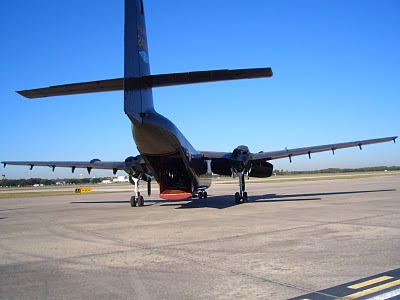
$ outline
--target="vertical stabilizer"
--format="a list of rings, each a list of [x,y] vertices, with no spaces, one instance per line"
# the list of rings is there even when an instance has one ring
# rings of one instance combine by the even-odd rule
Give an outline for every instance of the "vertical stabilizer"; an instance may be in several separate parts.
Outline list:
[[[144,12],[143,0],[125,0],[125,20],[124,57],[124,110],[135,126],[139,126],[142,122],[142,116],[148,111],[153,109],[153,105],[152,90],[142,86],[141,81],[137,79],[150,74],[149,56],[148,49],[146,28]]]

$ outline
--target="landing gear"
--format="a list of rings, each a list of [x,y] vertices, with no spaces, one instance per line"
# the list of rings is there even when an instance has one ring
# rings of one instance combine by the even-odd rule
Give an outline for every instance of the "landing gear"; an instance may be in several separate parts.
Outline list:
[[[134,196],[133,195],[130,199],[130,203],[131,207],[136,207],[136,197]]]
[[[140,207],[144,206],[144,199],[142,195],[141,197],[139,190],[138,192],[138,187],[140,179],[141,179],[141,175],[137,176],[139,177],[129,176],[129,179],[130,183],[134,185],[135,192],[135,196],[132,196],[130,199],[130,203],[131,207],[136,207],[136,206]]]
[[[248,203],[248,196],[246,191],[245,193],[245,179],[244,175],[245,175],[243,170],[241,171],[239,171],[235,170],[236,175],[237,174],[239,178],[239,182],[240,192],[236,192],[235,195],[235,204],[240,204],[242,200],[243,203]]]
[[[208,195],[206,191],[199,191],[198,194],[199,199],[204,199],[202,198],[207,199]]]
[[[248,199],[247,192],[243,192],[243,198],[242,196],[243,203],[248,203]]]
[[[240,204],[241,198],[240,194],[238,193],[240,192],[236,192],[235,195],[235,204]]]

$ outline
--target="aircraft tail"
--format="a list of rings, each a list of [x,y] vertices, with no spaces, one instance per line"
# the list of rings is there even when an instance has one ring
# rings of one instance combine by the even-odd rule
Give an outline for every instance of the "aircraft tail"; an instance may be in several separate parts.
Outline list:
[[[47,97],[110,91],[124,90],[124,110],[135,126],[140,126],[143,117],[150,111],[154,110],[152,92],[152,88],[219,81],[270,77],[273,75],[271,68],[261,68],[230,70],[216,70],[150,75],[149,56],[144,11],[143,0],[125,0],[125,32],[124,65],[124,78],[119,78],[59,85],[36,89],[17,91],[21,95],[30,99]]]
[[[125,0],[125,33],[124,66],[124,108],[125,112],[131,120],[137,127],[142,121],[142,117],[148,111],[154,108],[151,88],[146,88],[140,79],[150,74],[149,56],[148,49],[146,28],[144,12],[143,0]]]

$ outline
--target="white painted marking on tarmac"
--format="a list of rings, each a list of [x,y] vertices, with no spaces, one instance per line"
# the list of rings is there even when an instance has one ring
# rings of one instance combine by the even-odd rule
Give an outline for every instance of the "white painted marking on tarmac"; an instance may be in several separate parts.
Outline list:
[[[400,295],[400,289],[397,289],[380,295],[375,296],[371,298],[365,299],[368,300],[382,300],[389,299],[396,296]]]

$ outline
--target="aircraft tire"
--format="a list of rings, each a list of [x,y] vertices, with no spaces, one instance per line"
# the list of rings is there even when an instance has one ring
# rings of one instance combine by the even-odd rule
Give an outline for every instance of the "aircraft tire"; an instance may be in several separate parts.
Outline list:
[[[130,199],[130,203],[131,207],[135,207],[136,205],[136,201],[135,196],[132,196]]]
[[[247,192],[243,192],[243,203],[248,203],[248,197]]]
[[[207,199],[208,195],[206,191],[204,191],[203,194],[203,198],[206,199]]]
[[[202,199],[203,197],[203,192],[199,191],[198,196],[199,194],[199,199]]]
[[[143,196],[139,196],[137,200],[138,203],[137,203],[139,207],[145,206],[144,205],[144,200]]]
[[[235,195],[235,204],[240,204],[241,197],[240,196],[239,192],[236,192]]]

